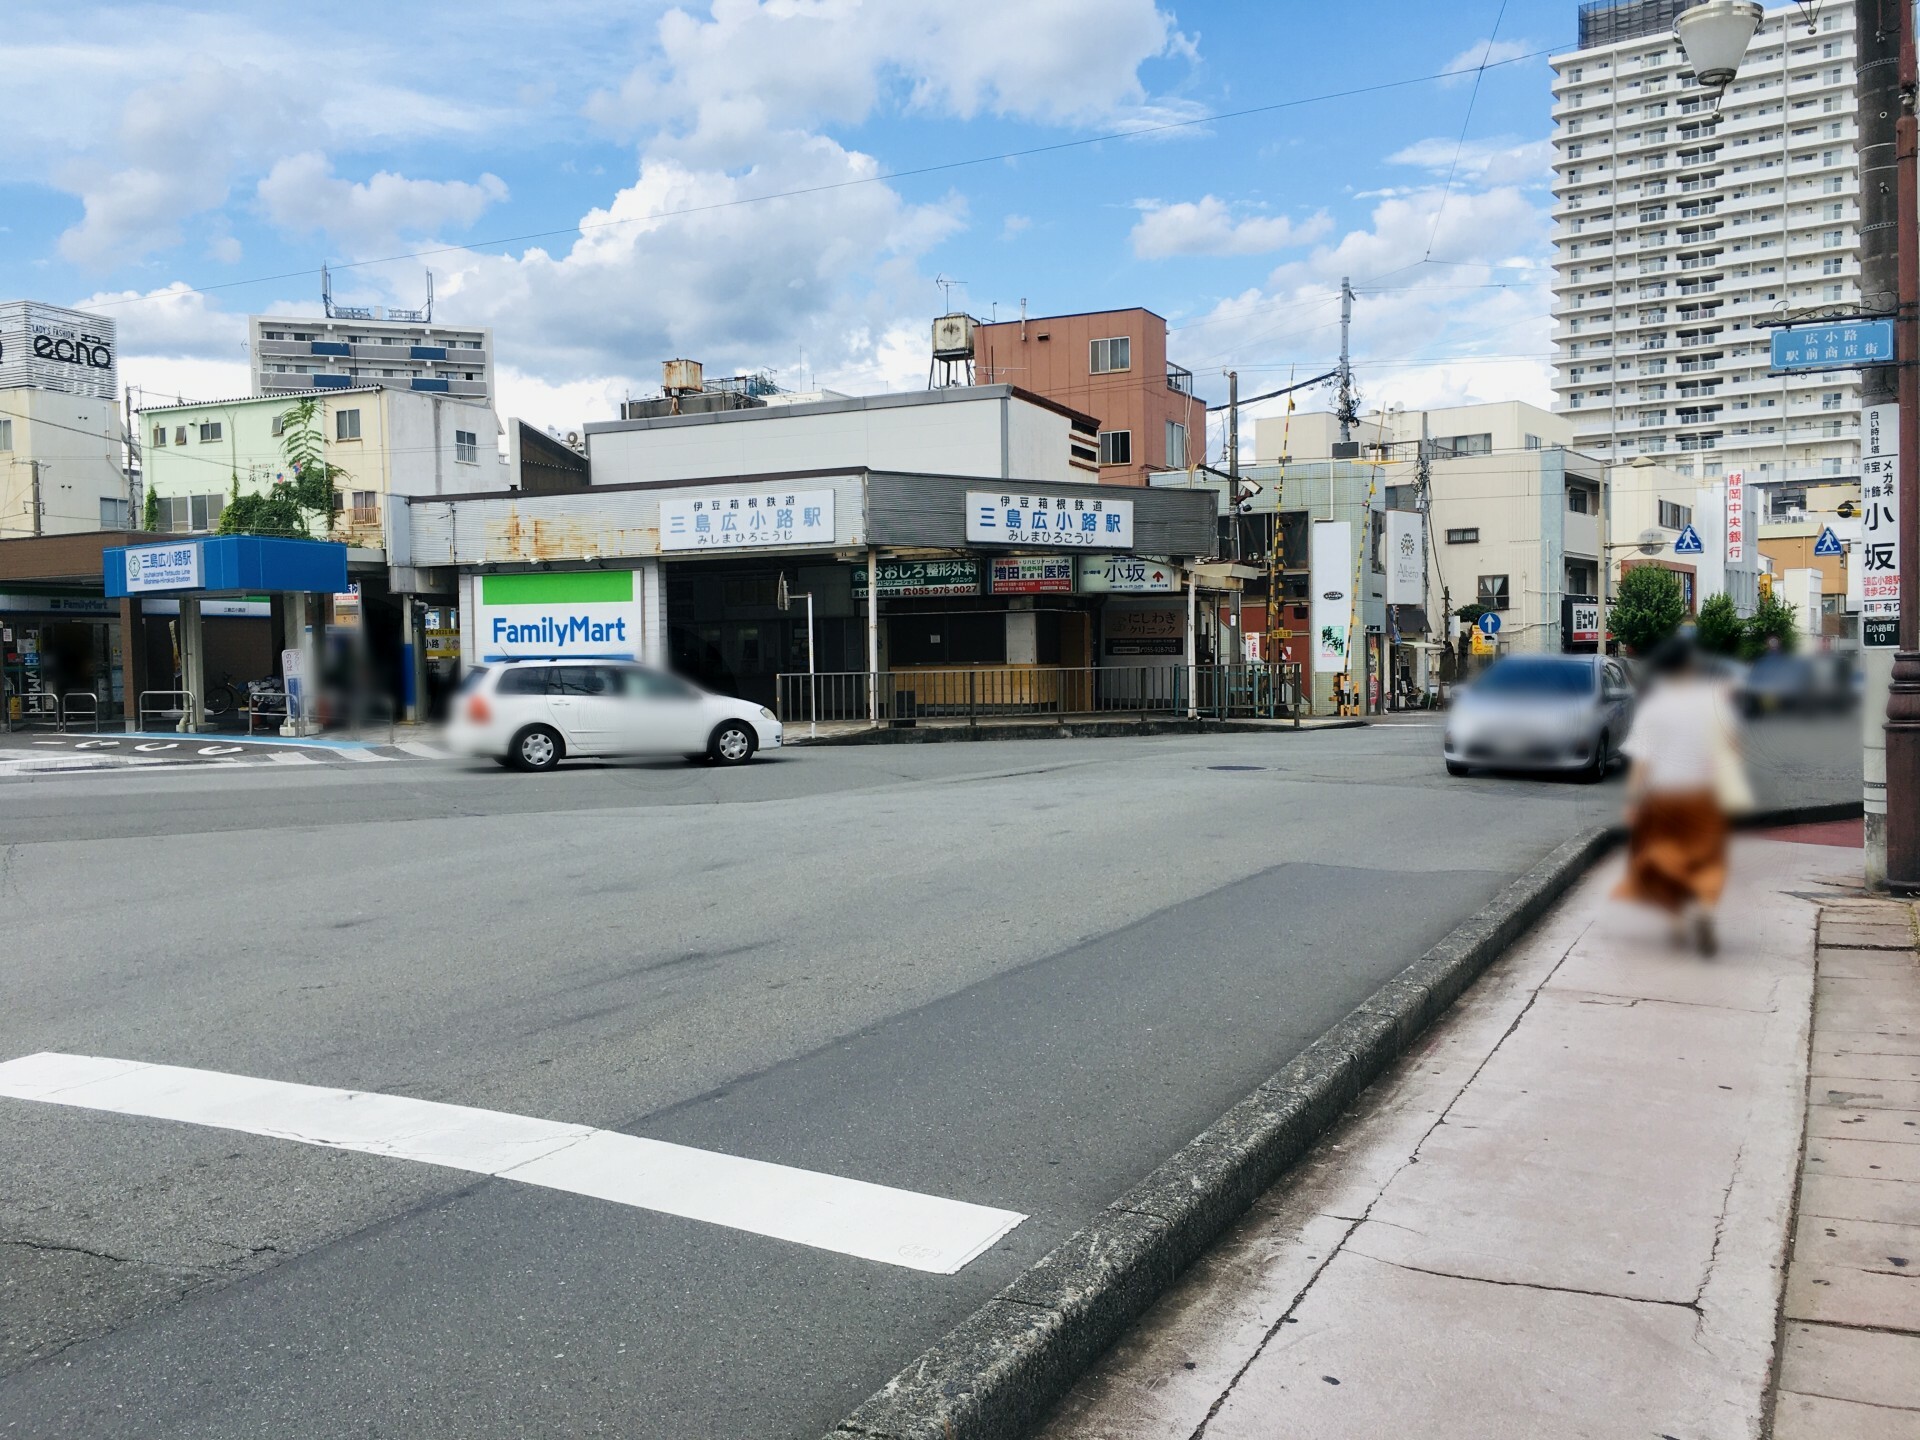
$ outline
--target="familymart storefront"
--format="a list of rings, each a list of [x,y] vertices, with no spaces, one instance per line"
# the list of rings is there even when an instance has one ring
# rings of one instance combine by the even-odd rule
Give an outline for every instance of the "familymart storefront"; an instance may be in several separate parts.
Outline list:
[[[779,700],[779,676],[809,671],[866,677],[877,672],[1095,670],[1108,665],[1182,667],[1195,661],[1186,621],[1188,564],[1214,551],[1216,498],[1210,493],[1045,485],[863,471],[799,472],[720,483],[609,486],[550,496],[501,495],[410,500],[407,565],[458,571],[462,660],[467,666],[514,656],[621,656],[667,665],[714,689],[771,704]]]

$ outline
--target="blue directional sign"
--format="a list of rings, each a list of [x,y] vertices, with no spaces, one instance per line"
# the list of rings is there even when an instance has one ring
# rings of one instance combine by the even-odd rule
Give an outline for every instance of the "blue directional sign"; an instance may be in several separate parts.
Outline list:
[[[1674,543],[1673,549],[1675,554],[1704,554],[1704,546],[1698,532],[1692,524],[1687,524],[1680,532]]]
[[[1844,553],[1842,545],[1829,525],[1824,527],[1812,551],[1815,556],[1840,556]]]
[[[1502,623],[1500,615],[1496,612],[1488,611],[1479,616],[1478,625],[1483,634],[1490,638],[1496,636],[1501,629]]]
[[[1771,365],[1774,373],[1819,371],[1889,364],[1895,361],[1894,330],[1892,319],[1872,319],[1773,330],[1771,341]]]

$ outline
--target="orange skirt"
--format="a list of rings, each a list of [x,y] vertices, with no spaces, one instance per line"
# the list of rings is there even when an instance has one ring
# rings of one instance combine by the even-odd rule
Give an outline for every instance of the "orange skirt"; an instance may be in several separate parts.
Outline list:
[[[1615,895],[1676,912],[1692,901],[1712,906],[1719,899],[1726,881],[1729,822],[1712,791],[1649,795],[1639,805],[1630,836],[1626,876]]]

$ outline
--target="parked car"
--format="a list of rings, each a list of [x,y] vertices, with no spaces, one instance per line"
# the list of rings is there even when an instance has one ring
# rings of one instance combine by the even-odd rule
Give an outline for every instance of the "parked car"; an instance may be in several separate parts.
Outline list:
[[[1844,654],[1801,655],[1776,652],[1759,656],[1741,679],[1736,691],[1741,708],[1750,717],[1772,712],[1829,713],[1850,708],[1859,698],[1851,656]]]
[[[771,710],[743,700],[712,694],[676,676],[636,663],[559,660],[507,660],[471,670],[456,697],[445,738],[455,753],[487,757],[521,770],[550,770],[566,757],[624,755],[679,754],[692,761],[735,766],[782,744],[783,728]]]
[[[1601,780],[1616,759],[1631,722],[1635,695],[1623,663],[1612,657],[1573,655],[1520,655],[1501,658],[1456,694],[1445,728],[1444,753],[1448,774],[1463,775],[1474,767],[1578,773],[1588,780]]]

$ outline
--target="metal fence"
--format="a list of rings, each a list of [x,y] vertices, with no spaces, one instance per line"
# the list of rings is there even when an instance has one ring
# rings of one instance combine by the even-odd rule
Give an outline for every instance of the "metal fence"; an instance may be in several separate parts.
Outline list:
[[[784,673],[777,677],[777,709],[783,724],[866,722],[876,713],[880,723],[903,724],[926,720],[1095,717],[1184,718],[1191,709],[1203,718],[1298,718],[1299,666],[1234,665],[1197,667],[1189,706],[1189,671],[1182,665],[1096,667],[983,667],[870,672]]]

